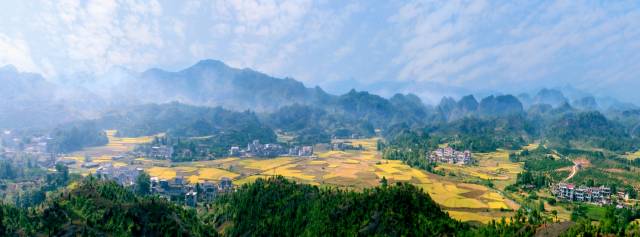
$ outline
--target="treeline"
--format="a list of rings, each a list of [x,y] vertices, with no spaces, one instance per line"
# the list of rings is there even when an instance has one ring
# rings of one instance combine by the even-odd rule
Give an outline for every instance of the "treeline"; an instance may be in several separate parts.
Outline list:
[[[604,115],[596,111],[591,112],[571,113],[564,116],[550,125],[546,133],[547,137],[551,142],[550,145],[571,148],[573,144],[571,143],[585,144],[592,147],[604,149],[620,153],[630,151],[634,151],[638,149],[638,140],[634,138],[629,134],[624,126],[616,122],[608,120]]]
[[[216,230],[200,221],[195,211],[178,206],[158,197],[143,197],[137,196],[130,190],[118,185],[114,182],[97,180],[93,178],[86,178],[77,187],[59,193],[38,208],[24,209],[18,208],[4,204],[0,205],[0,235],[7,236],[17,235],[30,236],[42,235],[53,236],[217,236]]]
[[[441,141],[438,137],[431,137],[425,133],[419,133],[410,131],[406,131],[396,135],[394,139],[386,143],[379,142],[378,148],[382,153],[382,158],[390,160],[400,160],[407,165],[425,170],[431,172],[436,172],[434,169],[436,164],[429,161],[427,152],[436,148],[437,148]]]
[[[577,206],[572,213],[572,219],[577,223],[560,236],[640,236],[640,222],[634,221],[640,218],[640,207],[636,206],[631,209],[625,208],[620,209],[611,205],[605,207],[605,213],[603,217],[597,220],[597,224],[593,224],[593,219],[587,215],[584,206]]]
[[[172,148],[173,152],[171,160],[176,162],[202,160],[209,160],[228,156],[230,147],[233,146],[245,147],[246,145],[254,140],[258,140],[262,143],[277,143],[277,137],[273,130],[263,126],[258,127],[246,127],[239,129],[230,129],[223,132],[202,137],[176,137],[169,135],[161,137],[157,137],[149,144],[144,144],[137,147],[135,150],[148,153],[152,147],[162,145],[167,146]]]
[[[108,139],[104,131],[93,121],[82,121],[65,124],[53,130],[50,135],[51,139],[47,145],[47,149],[52,152],[59,153],[65,153],[79,150],[85,147],[106,145],[108,143]]]
[[[295,183],[281,177],[261,178],[252,183],[243,185],[236,192],[221,196],[212,203],[207,203],[198,210],[177,205],[159,197],[146,195],[140,188],[125,188],[112,181],[100,180],[89,176],[70,189],[52,193],[44,203],[32,208],[19,208],[6,204],[0,204],[0,236],[35,236],[39,235],[52,236],[245,236],[465,236],[532,236],[552,220],[542,215],[538,208],[517,210],[514,216],[500,221],[493,221],[486,225],[472,226],[452,219],[422,190],[410,184],[398,183],[393,185],[382,182],[381,186],[356,192]],[[568,236],[587,235],[631,235],[637,232],[637,226],[630,221],[639,217],[638,209],[617,209],[610,207],[600,225],[595,225],[578,218],[578,224],[564,234]]]
[[[225,234],[231,236],[352,236],[356,235],[373,236],[381,235],[398,236],[445,236],[468,228],[467,226],[450,218],[426,193],[414,186],[406,184],[383,186],[357,192],[334,189],[323,189],[316,186],[297,184],[280,177],[265,180],[259,179],[253,184],[245,185],[232,195],[223,197],[215,203],[217,208],[207,220],[225,226]]]

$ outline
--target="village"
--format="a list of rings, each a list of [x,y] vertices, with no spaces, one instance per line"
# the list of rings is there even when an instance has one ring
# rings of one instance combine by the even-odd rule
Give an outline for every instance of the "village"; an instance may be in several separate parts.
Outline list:
[[[552,186],[551,189],[552,194],[561,200],[572,202],[581,202],[599,205],[617,204],[616,207],[620,208],[624,207],[623,203],[629,200],[629,194],[622,191],[619,191],[613,194],[611,188],[606,186],[592,187],[581,185],[577,186],[573,184],[561,182]]]
[[[232,146],[229,150],[229,157],[264,157],[269,158],[281,156],[288,156],[309,157],[313,156],[314,151],[313,146],[293,146],[289,149],[285,149],[282,145],[278,144],[261,144],[259,140],[255,140],[248,144],[247,143],[246,149],[242,149],[237,146]]]
[[[435,163],[445,163],[461,165],[469,165],[474,163],[471,151],[467,150],[463,151],[457,151],[450,147],[443,148],[439,148],[429,153],[428,154],[428,158],[430,162]]]

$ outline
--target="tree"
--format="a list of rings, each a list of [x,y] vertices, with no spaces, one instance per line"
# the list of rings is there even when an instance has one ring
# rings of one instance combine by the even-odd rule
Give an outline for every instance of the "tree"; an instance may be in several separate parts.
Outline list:
[[[388,186],[388,182],[385,176],[383,176],[380,182],[382,187],[386,187]]]
[[[551,212],[553,215],[556,222],[558,221],[557,218],[558,213],[557,210],[552,210]]]
[[[61,179],[62,183],[60,184],[64,184],[68,181],[69,177],[69,171],[68,167],[63,164],[59,163],[55,166],[57,172],[60,174]]]
[[[145,172],[141,172],[136,179],[136,193],[140,195],[148,195],[150,192],[150,176]]]

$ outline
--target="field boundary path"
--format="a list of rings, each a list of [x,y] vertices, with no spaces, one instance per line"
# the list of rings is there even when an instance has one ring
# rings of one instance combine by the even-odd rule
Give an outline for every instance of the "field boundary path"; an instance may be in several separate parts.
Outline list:
[[[579,159],[572,161],[574,164],[575,165],[571,168],[571,172],[569,176],[562,181],[566,182],[574,177],[582,167],[589,165],[589,161],[585,159]]]

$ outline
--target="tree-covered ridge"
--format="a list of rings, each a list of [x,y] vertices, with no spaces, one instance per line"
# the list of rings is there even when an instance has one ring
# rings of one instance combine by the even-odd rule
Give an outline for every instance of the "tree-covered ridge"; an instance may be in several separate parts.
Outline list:
[[[385,185],[357,192],[323,188],[289,181],[281,177],[265,179],[258,179],[255,183],[242,186],[236,193],[219,199],[216,203],[217,208],[208,220],[214,222],[219,226],[225,226],[224,233],[230,236],[353,236],[357,235],[368,236],[447,236],[469,227],[450,218],[425,192],[410,184]]]
[[[564,116],[550,125],[547,131],[547,137],[551,140],[553,145],[559,145],[567,147],[571,147],[571,142],[576,143],[583,143],[598,148],[602,148],[613,151],[631,151],[638,148],[638,140],[631,137],[624,127],[619,123],[609,120],[602,113],[595,111],[589,112],[571,113]]]
[[[255,113],[249,111],[239,112],[228,110],[221,107],[205,107],[193,106],[174,102],[166,104],[150,104],[131,107],[123,110],[113,111],[106,114],[96,122],[103,128],[118,130],[118,136],[129,137],[152,135],[160,133],[166,133],[173,136],[190,137],[205,136],[231,130],[239,130],[250,128],[263,127],[263,126]]]
[[[97,180],[93,178],[84,179],[76,188],[53,194],[50,200],[36,208],[28,209],[20,209],[6,205],[0,205],[0,235],[4,236],[15,235],[32,236],[36,235],[59,236],[103,236],[107,235],[116,236],[216,236],[217,232],[212,228],[204,224],[198,217],[195,210],[185,208],[156,197],[145,197],[137,196],[130,190],[119,185],[114,182]]]
[[[108,143],[108,139],[105,132],[100,129],[99,125],[92,121],[82,121],[78,122],[75,122],[63,125],[53,130],[50,135],[52,140],[47,145],[47,149],[52,152],[61,152],[63,153],[75,151],[83,148],[83,147],[104,145]]]

